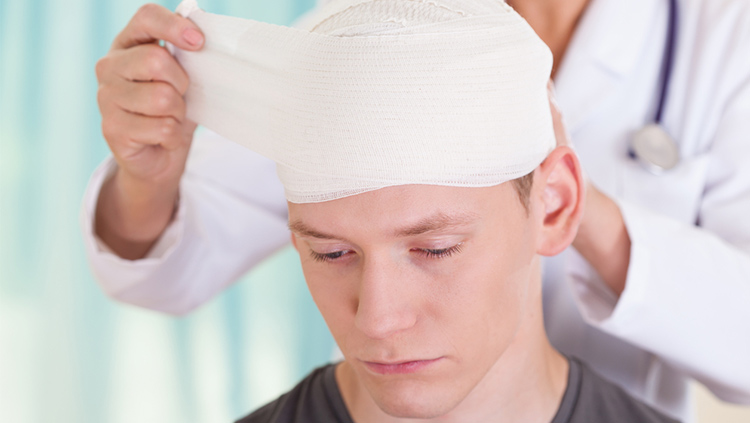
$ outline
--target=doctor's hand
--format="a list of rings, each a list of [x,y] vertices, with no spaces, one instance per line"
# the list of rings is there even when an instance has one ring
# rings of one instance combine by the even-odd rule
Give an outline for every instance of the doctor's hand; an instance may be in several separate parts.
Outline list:
[[[199,50],[204,42],[202,33],[191,21],[155,4],[147,4],[139,9],[123,31],[115,39],[110,51],[96,64],[96,73],[99,84],[98,102],[102,117],[102,131],[117,163],[117,171],[102,185],[96,210],[95,229],[98,236],[122,258],[137,259],[145,255],[168,225],[175,210],[180,179],[183,173],[196,124],[186,119],[184,95],[189,85],[188,75],[165,48],[159,45],[160,40],[168,41],[185,50]]]
[[[619,298],[625,288],[630,257],[631,241],[621,212],[618,205],[609,197],[594,186],[584,174],[586,185],[586,192],[584,212],[578,233],[572,244],[575,249],[589,262],[612,292]],[[568,146],[572,147],[570,137],[555,98],[554,86],[550,80],[548,87],[548,92],[557,146]]]

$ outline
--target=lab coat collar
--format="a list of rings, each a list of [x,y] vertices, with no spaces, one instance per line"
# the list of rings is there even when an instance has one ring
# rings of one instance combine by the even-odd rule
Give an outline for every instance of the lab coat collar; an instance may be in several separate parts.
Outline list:
[[[570,43],[555,79],[557,94],[557,100],[565,117],[569,132],[573,133],[586,121],[603,101],[631,74],[642,55],[655,25],[659,27],[665,26],[668,7],[668,1],[640,0],[590,0]],[[664,43],[663,39],[657,37],[653,42]],[[659,19],[665,21],[660,26]]]

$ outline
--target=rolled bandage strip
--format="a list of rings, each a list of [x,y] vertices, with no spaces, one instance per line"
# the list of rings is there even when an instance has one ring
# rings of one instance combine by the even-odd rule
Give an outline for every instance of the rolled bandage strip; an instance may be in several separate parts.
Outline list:
[[[186,95],[188,118],[275,161],[289,202],[300,203],[328,201],[389,186],[412,184],[478,187],[497,185],[524,175],[536,168],[556,145],[546,89],[552,62],[551,53],[528,24],[506,4],[497,0],[333,0],[306,19],[306,28],[292,28],[203,12],[193,0],[187,0],[177,10],[195,22],[205,34],[206,44],[200,52],[173,51],[192,81]]]

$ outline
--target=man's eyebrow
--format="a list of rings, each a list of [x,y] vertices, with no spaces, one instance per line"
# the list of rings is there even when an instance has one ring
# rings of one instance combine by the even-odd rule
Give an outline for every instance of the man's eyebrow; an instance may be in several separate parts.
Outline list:
[[[399,237],[404,237],[420,235],[426,233],[450,228],[469,224],[478,219],[478,215],[471,213],[464,213],[452,214],[439,213],[421,220],[415,225],[397,230],[394,234]]]
[[[341,238],[332,235],[323,233],[311,228],[299,220],[293,221],[295,222],[290,222],[288,226],[290,230],[300,236],[316,238],[321,239],[339,239]]]
[[[439,213],[423,219],[414,225],[396,230],[394,233],[396,237],[408,237],[468,224],[478,219],[478,215],[471,213],[447,214]],[[300,220],[297,220],[288,224],[290,230],[300,236],[307,237],[330,240],[345,240],[344,238],[319,231],[308,226]]]

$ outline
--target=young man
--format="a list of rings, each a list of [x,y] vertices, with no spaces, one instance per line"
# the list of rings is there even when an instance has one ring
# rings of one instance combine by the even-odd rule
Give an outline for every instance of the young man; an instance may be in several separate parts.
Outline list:
[[[573,357],[569,360],[551,347],[543,329],[540,256],[556,255],[572,242],[582,214],[583,183],[576,155],[567,147],[557,147],[533,173],[533,186],[516,180],[492,187],[478,188],[414,185],[389,187],[328,202],[289,205],[289,221],[308,287],[346,360],[315,371],[290,392],[240,421],[244,423],[290,423],[315,422],[338,423],[401,422],[415,420],[441,422],[662,422],[673,421],[629,397],[623,390],[597,376]]]
[[[346,360],[315,371],[291,392],[241,421],[256,423],[385,423],[419,419],[438,422],[661,422],[672,421],[595,375],[577,360],[565,358],[550,345],[545,332],[542,311],[541,256],[553,256],[571,245],[583,213],[584,183],[577,157],[568,146],[555,147],[546,87],[553,57],[526,22],[505,5],[494,0],[477,1],[341,0],[310,17],[309,30],[296,30],[206,14],[187,2],[180,9],[215,41],[201,53],[176,52],[176,56],[192,79],[187,95],[189,117],[276,161],[288,201],[289,225],[309,289]]]

